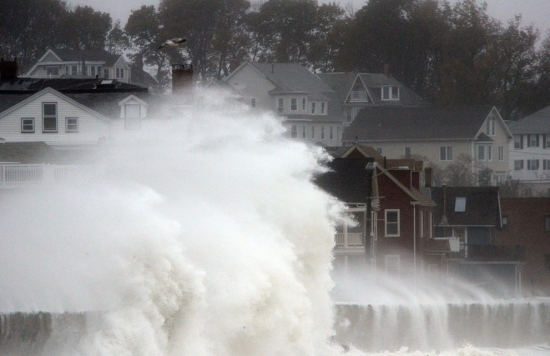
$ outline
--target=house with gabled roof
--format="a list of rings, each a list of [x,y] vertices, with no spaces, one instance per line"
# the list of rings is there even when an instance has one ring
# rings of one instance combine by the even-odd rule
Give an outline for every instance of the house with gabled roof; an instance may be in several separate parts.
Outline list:
[[[336,241],[334,252],[335,258],[335,269],[346,270],[355,269],[355,274],[361,266],[369,265],[376,266],[381,271],[398,275],[410,273],[422,273],[423,267],[421,246],[424,239],[433,236],[432,226],[435,203],[429,196],[422,192],[420,185],[420,175],[423,166],[421,162],[413,159],[401,160],[387,160],[371,148],[359,144],[331,151],[334,158],[329,164],[330,171],[317,179],[318,185],[347,204],[348,210],[358,224],[352,226],[345,223],[337,228]]]
[[[223,80],[239,94],[243,102],[256,110],[265,110],[273,112],[281,117],[290,137],[326,146],[340,146],[344,120],[341,108],[335,92],[329,86],[313,73],[299,63],[263,63],[246,61],[234,70]]]
[[[508,123],[508,127],[513,135],[513,142],[510,143],[510,174],[513,179],[519,180],[528,187],[526,192],[524,192],[527,196],[536,194],[550,196],[550,106],[547,107],[520,120]]]
[[[331,73],[322,73],[316,74],[336,92],[347,122],[353,121],[361,109],[368,106],[425,106],[429,104],[410,89],[393,77],[382,73],[335,72]]]
[[[509,176],[509,144],[512,139],[512,134],[495,107],[488,105],[479,105],[475,106],[439,107],[432,106],[418,107],[392,106],[364,107],[356,118],[344,131],[343,144],[350,145],[357,143],[373,146],[378,152],[389,158],[400,158],[413,156],[420,156],[444,169],[463,156],[470,158],[472,173],[478,173],[486,168],[491,169],[491,182],[495,184],[507,180]]]
[[[424,253],[430,269],[438,269],[447,273],[456,275],[471,281],[488,290],[513,295],[520,293],[521,285],[522,266],[525,260],[525,246],[516,240],[515,244],[505,244],[497,238],[504,225],[499,191],[499,187],[443,187],[430,188],[430,196],[437,203],[437,207],[434,218],[434,237],[426,242]]]
[[[111,54],[103,50],[79,50],[57,49],[48,49],[45,54],[40,57],[36,64],[24,75],[25,77],[40,78],[89,78],[116,79],[120,82],[128,83],[132,82],[131,68],[122,55]]]

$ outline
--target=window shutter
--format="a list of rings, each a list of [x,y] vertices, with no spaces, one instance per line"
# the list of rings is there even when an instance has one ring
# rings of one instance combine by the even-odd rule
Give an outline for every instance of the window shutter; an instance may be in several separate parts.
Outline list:
[[[543,148],[546,149],[547,147],[547,143],[546,134],[541,135],[543,136]]]

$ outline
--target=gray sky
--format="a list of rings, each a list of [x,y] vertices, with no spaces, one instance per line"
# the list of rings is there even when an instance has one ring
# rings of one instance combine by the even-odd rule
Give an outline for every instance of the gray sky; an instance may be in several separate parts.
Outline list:
[[[522,14],[524,26],[531,24],[535,25],[541,32],[541,37],[546,37],[546,32],[550,27],[550,4],[549,0],[485,0],[488,4],[488,14],[504,23],[511,19],[517,14]],[[132,10],[138,9],[143,5],[159,5],[159,0],[121,0],[113,2],[102,0],[68,0],[68,4],[79,5],[88,5],[99,11],[110,13],[113,20],[120,19],[124,25]],[[326,3],[334,1],[338,3],[343,7],[350,2],[356,10],[360,9],[366,2],[366,0],[320,0],[321,3]],[[455,0],[450,0],[452,4]]]

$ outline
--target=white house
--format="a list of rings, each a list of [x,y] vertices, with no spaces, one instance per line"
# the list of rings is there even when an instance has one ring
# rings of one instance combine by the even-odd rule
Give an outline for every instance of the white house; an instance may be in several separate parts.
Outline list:
[[[91,78],[116,79],[121,82],[127,83],[131,83],[131,68],[122,55],[111,54],[102,50],[84,50],[86,51],[74,50],[48,49],[46,52],[37,62],[25,75],[25,77],[42,78]]]
[[[290,137],[326,146],[340,146],[343,129],[343,113],[335,92],[318,77],[302,65],[293,63],[262,63],[246,61],[233,71],[224,81],[235,92],[239,94],[242,100],[252,108],[260,110],[270,110],[283,117]]]
[[[519,180],[530,188],[527,194],[539,194],[550,195],[550,106],[549,106],[518,121],[508,123],[508,126],[514,137],[513,142],[510,143],[510,164],[511,178]]]

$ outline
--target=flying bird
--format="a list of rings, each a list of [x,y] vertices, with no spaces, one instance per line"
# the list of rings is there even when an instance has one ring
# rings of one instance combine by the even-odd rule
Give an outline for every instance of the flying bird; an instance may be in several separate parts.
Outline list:
[[[186,42],[186,38],[175,38],[167,40],[156,50],[159,50],[167,46],[177,47],[182,45],[182,44]]]

